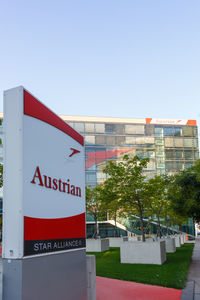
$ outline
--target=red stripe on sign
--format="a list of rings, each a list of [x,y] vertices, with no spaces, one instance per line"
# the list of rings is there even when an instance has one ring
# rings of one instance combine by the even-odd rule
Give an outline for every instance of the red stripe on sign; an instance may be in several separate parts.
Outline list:
[[[65,218],[51,219],[47,219],[33,218],[25,216],[24,219],[24,241],[33,240],[39,240],[56,239],[79,238],[86,238],[86,228],[85,213],[82,214]]]
[[[82,145],[84,145],[84,140],[82,136],[72,128],[53,112],[46,107],[46,106],[36,99],[30,94],[25,90],[24,91],[24,114],[33,117],[49,124],[64,132],[65,133],[70,136]]]

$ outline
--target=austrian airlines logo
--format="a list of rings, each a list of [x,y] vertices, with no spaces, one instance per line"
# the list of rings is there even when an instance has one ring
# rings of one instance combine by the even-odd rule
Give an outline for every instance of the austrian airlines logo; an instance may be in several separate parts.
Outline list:
[[[80,153],[80,151],[74,148],[70,148],[71,151],[72,149],[72,153],[68,156],[71,157],[76,154],[79,153]]]

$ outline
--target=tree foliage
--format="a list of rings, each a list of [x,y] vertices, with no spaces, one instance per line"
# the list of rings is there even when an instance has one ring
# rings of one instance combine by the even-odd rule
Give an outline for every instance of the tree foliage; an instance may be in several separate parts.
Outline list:
[[[170,202],[167,198],[167,186],[168,180],[166,176],[156,176],[153,178],[149,179],[148,184],[149,204],[149,214],[152,216],[156,216],[158,225],[158,229],[157,233],[160,238],[161,236],[161,218],[163,218],[167,221],[167,212],[170,206]]]
[[[90,188],[86,187],[86,211],[93,216],[95,223],[95,229],[94,236],[92,237],[96,238],[99,234],[98,229],[98,219],[102,216],[105,211],[104,210],[102,198],[102,194],[103,186],[102,184],[98,184],[100,185],[96,185],[94,188]]]
[[[174,212],[178,215],[184,217],[192,217],[196,221],[200,222],[200,160],[197,160],[193,166],[183,171],[182,171],[175,175],[171,183],[169,191],[169,198],[171,201]]]
[[[148,159],[141,159],[137,156],[133,157],[129,157],[128,155],[124,155],[122,161],[118,162],[114,161],[109,161],[104,171],[106,173],[109,175],[109,179],[112,184],[112,188],[114,188],[116,198],[117,202],[121,209],[129,214],[135,214],[139,215],[143,241],[145,241],[144,228],[144,224],[143,220],[144,212],[147,206],[148,200],[145,178],[143,174],[143,170],[147,167]]]

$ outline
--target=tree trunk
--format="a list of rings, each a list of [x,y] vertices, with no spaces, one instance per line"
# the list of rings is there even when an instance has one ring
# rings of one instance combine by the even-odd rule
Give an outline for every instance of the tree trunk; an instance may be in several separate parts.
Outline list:
[[[116,220],[117,216],[116,215],[116,211],[115,214],[115,220],[114,218],[115,224],[115,237],[117,237],[117,227]]]
[[[161,234],[161,229],[160,222],[160,218],[158,214],[157,216],[158,224],[158,228],[157,233],[158,231],[158,236],[160,239],[162,235]]]
[[[167,232],[167,237],[169,234],[169,229],[168,224],[167,215],[165,215],[165,221]]]
[[[99,234],[99,229],[97,220],[99,219],[95,216],[94,218],[95,220],[95,225],[94,238],[96,239]]]
[[[139,215],[140,219],[140,223],[142,236],[142,241],[145,242],[145,237],[144,228],[143,213],[142,207],[139,201],[138,200]]]

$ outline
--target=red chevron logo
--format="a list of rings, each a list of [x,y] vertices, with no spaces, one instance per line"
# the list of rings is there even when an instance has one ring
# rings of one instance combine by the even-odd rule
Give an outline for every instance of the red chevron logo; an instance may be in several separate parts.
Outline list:
[[[68,156],[71,157],[76,154],[79,153],[80,153],[80,151],[76,149],[72,148],[70,148],[72,151],[72,153]]]

